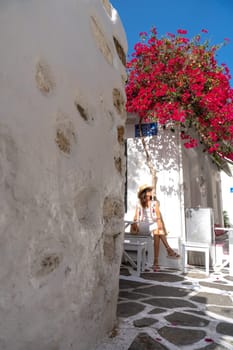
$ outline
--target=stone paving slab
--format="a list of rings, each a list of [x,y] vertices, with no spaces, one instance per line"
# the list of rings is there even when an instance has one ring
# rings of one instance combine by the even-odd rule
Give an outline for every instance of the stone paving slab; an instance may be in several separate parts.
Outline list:
[[[152,310],[147,313],[149,314],[157,314],[162,313],[166,311],[166,309],[162,308],[156,308],[152,309]]]
[[[187,329],[170,327],[166,326],[158,330],[158,332],[160,336],[166,339],[171,343],[176,345],[179,346],[189,345],[201,340],[202,339],[206,336],[206,332],[202,330],[197,330],[189,329],[187,335]]]
[[[120,290],[125,289],[131,289],[143,286],[150,286],[150,284],[145,281],[143,282],[139,282],[131,280],[120,279],[119,284],[119,286]]]
[[[119,289],[119,299],[117,311],[118,318],[117,333],[113,339],[106,338],[95,350],[195,350],[233,350],[233,277],[228,274],[229,270],[225,269],[216,273],[212,272],[209,278],[196,268],[183,275],[182,271],[164,269],[157,272],[149,271],[137,276],[135,271],[128,267],[128,273],[124,268],[124,274],[120,276]]]
[[[229,285],[228,286],[226,281],[222,281],[222,283],[219,283],[219,281],[213,281],[216,283],[211,283],[202,281],[202,282],[198,283],[202,286],[208,287],[209,288],[213,288],[226,291],[233,291],[233,286]]]
[[[129,317],[135,315],[139,313],[143,310],[144,310],[145,306],[141,304],[134,302],[130,302],[130,301],[128,302],[123,302],[118,304],[117,311],[117,316],[120,317]]]
[[[184,281],[184,277],[173,274],[157,272],[156,274],[154,273],[142,273],[140,277],[144,279],[146,279],[146,281],[150,280],[154,280],[158,282],[175,282]]]
[[[168,350],[168,348],[164,346],[157,341],[152,338],[146,333],[141,333],[137,335],[133,342],[128,349],[129,350]]]
[[[165,307],[169,309],[178,308],[185,308],[183,307],[195,308],[196,306],[196,305],[186,300],[179,299],[175,298],[154,298],[152,299],[144,300],[144,303],[159,307]]]
[[[159,321],[153,318],[145,317],[134,321],[133,323],[135,327],[140,327],[138,328],[147,327]]]
[[[233,320],[233,307],[229,308],[229,307],[210,306],[207,306],[206,310],[214,313],[221,316],[229,318]],[[233,333],[232,334],[233,336]]]
[[[196,295],[192,297],[190,297],[190,300],[205,304],[209,304],[227,306],[232,306],[232,300],[230,296],[226,295],[222,295],[218,293],[216,294],[205,292],[201,292]]]
[[[133,300],[138,299],[145,298],[145,294],[136,293],[136,292],[120,291],[119,293],[119,297],[122,298]]]
[[[233,334],[233,324],[232,324],[225,322],[220,322],[217,326],[216,331],[222,334],[232,336]]]
[[[190,292],[190,291],[184,288],[179,288],[167,286],[159,285],[154,285],[156,286],[152,286],[145,288],[135,289],[135,291],[145,294],[151,295],[154,296],[160,296],[167,297],[165,296],[174,297],[181,297],[181,298],[188,295]]]
[[[207,319],[184,313],[180,312],[175,312],[165,317],[165,319],[171,323],[172,325],[176,325],[188,327],[206,327],[209,323],[209,321]]]

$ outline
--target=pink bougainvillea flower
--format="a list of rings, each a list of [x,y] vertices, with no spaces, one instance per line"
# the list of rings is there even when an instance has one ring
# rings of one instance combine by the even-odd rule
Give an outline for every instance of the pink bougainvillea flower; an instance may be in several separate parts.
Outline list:
[[[151,32],[152,34],[156,35],[157,33],[157,31],[155,27],[152,27]]]
[[[200,141],[203,146],[203,151],[207,151],[216,161],[222,158],[233,161],[233,90],[230,84],[231,75],[226,64],[218,65],[215,56],[216,51],[221,45],[210,45],[207,39],[203,44],[200,34],[191,39],[185,38],[180,35],[187,34],[187,30],[181,29],[177,30],[177,35],[169,33],[164,37],[158,39],[156,28],[152,28],[149,36],[146,32],[141,32],[142,42],[136,43],[131,60],[127,63],[128,77],[126,88],[127,101],[126,108],[129,113],[137,113],[142,120],[157,120],[161,125],[172,124],[180,127],[180,134],[184,147],[189,148],[197,147]],[[195,139],[189,134],[194,129],[199,136]],[[203,28],[202,33],[208,33]]]
[[[168,37],[175,38],[175,35],[172,33],[169,32],[166,34]]]
[[[205,341],[208,342],[213,342],[213,339],[209,338],[205,338]]]
[[[179,34],[184,34],[182,35],[187,34],[187,30],[182,29],[178,29],[177,32]]]

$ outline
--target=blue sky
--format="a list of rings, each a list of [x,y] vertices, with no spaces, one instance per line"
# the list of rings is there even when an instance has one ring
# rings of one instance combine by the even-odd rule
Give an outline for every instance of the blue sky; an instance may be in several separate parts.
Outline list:
[[[225,63],[230,70],[232,78],[231,81],[231,86],[233,86],[233,0],[142,0],[110,0],[113,6],[117,9],[124,27],[127,36],[129,49],[128,54],[131,54],[135,43],[139,41],[139,33],[144,31],[148,32],[152,26],[156,27],[159,36],[164,36],[167,32],[176,33],[177,29],[186,29],[188,33],[187,37],[191,38],[195,35],[201,33],[202,28],[208,30],[207,34],[203,35],[203,38],[209,39],[211,44],[217,44],[223,42],[225,37],[230,40],[229,44],[221,48],[217,53],[216,58],[219,64]]]

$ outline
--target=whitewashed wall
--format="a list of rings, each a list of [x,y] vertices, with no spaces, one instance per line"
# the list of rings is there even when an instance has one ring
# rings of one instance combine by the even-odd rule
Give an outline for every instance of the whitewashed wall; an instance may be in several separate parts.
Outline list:
[[[146,137],[145,140],[148,151],[152,158],[155,169],[156,167],[158,180],[157,185],[157,196],[168,233],[168,241],[173,248],[177,249],[181,240],[185,238],[185,208],[192,208],[196,207],[207,208],[213,208],[214,218],[214,223],[223,225],[221,186],[220,172],[207,154],[202,151],[201,147],[193,149],[185,149],[181,143],[180,137],[177,132],[171,132],[169,128],[165,130],[159,125],[157,135],[152,137]],[[142,143],[140,138],[135,138],[135,126],[138,122],[138,117],[134,115],[128,115],[126,132],[127,142],[127,211],[124,217],[128,220],[132,220],[137,199],[137,190],[140,185],[145,183],[152,184],[152,178],[146,162],[146,158]],[[162,246],[159,264],[171,267],[180,267],[180,261],[175,263],[166,258],[166,254]]]
[[[222,192],[223,206],[223,210],[227,211],[231,225],[233,225],[233,192],[231,192],[233,187],[233,177],[228,176],[225,172],[222,171],[221,174]],[[231,170],[233,175],[233,167],[231,164]]]
[[[174,249],[179,250],[179,242],[184,233],[184,218],[182,182],[181,153],[178,135],[160,127],[157,136],[147,137],[145,139],[147,149],[152,158],[153,165],[157,171],[157,187],[156,194],[160,204],[160,209],[163,216],[168,234],[168,240]],[[140,138],[134,138],[134,124],[135,120],[130,117],[126,127],[127,147],[127,211],[125,215],[126,219],[132,220],[134,215],[135,207],[137,200],[137,191],[139,186],[143,184],[152,184],[152,177],[146,162],[146,158],[142,143]],[[178,267],[180,263],[179,261],[166,258],[166,253],[163,246],[161,246],[159,261],[161,265],[173,267]]]
[[[211,159],[204,151],[204,154],[201,147],[190,149],[186,149],[182,147],[183,170],[184,190],[184,204],[185,208],[193,208],[197,207],[206,208],[212,208],[214,216],[214,223],[221,225],[223,224],[222,206],[221,180],[220,176],[220,172],[216,165]]]
[[[114,327],[118,289],[118,277],[122,251],[124,171],[124,133],[125,115],[124,104],[125,56],[127,48],[125,34],[117,13],[106,0],[30,0],[2,0],[0,6],[0,223],[0,350],[89,350],[94,348],[94,343]]]

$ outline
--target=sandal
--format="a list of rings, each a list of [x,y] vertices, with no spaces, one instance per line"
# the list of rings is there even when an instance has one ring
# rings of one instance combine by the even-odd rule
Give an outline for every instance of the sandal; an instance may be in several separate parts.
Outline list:
[[[152,268],[154,272],[158,272],[160,270],[160,266],[158,265],[153,265]]]
[[[159,260],[156,260],[153,265],[152,268],[154,272],[155,272],[159,271],[160,267],[158,261]]]
[[[169,249],[171,248],[167,249],[167,255],[168,253],[167,258],[177,259],[180,258],[180,255],[171,249]]]

